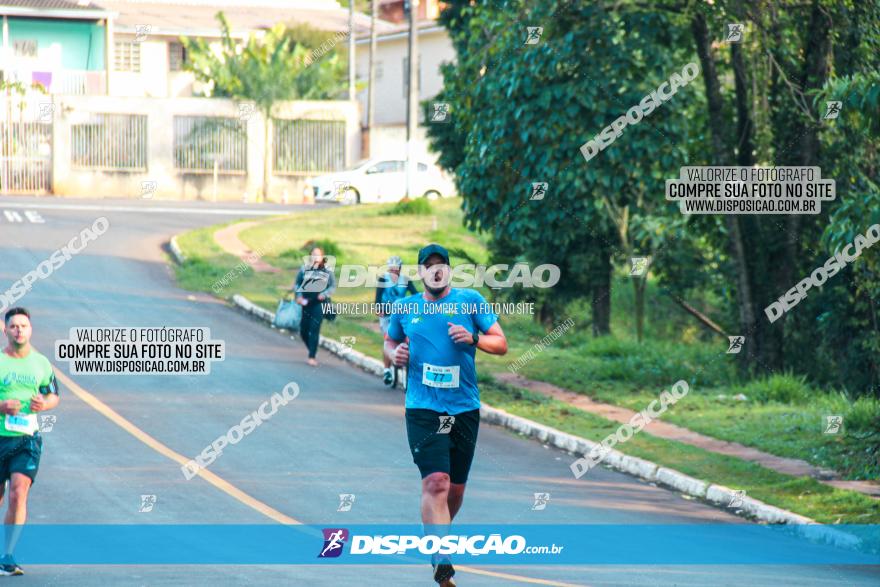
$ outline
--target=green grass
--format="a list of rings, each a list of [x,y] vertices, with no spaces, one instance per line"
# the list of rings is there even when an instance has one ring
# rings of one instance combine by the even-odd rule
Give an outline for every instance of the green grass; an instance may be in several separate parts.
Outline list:
[[[775,506],[793,511],[823,523],[873,524],[880,523],[880,501],[858,493],[829,487],[809,478],[796,478],[778,473],[749,462],[641,433],[632,437],[625,445],[616,447],[627,454],[652,461],[692,476],[735,489],[745,490],[749,496]],[[484,401],[492,406],[594,441],[599,441],[616,430],[619,424],[571,407],[561,402],[528,391],[488,382],[483,378],[480,392]]]
[[[727,341],[707,332],[649,282],[646,294],[646,340],[639,344],[634,337],[631,288],[627,276],[615,278],[612,307],[612,337],[592,338],[590,331],[588,303],[574,302],[558,321],[571,317],[576,325],[540,352],[518,372],[530,378],[546,381],[605,402],[640,411],[679,378],[687,380],[692,391],[664,415],[664,419],[704,434],[841,471],[847,478],[862,479],[879,477],[880,409],[876,400],[862,399],[854,403],[840,393],[813,388],[791,375],[740,383],[735,368],[736,355],[726,355]],[[190,260],[176,271],[182,287],[216,293],[224,298],[238,293],[273,311],[280,296],[290,287],[307,248],[317,242],[337,258],[337,264],[381,265],[391,255],[401,255],[405,264],[415,264],[418,249],[428,241],[442,242],[452,253],[452,263],[489,261],[484,240],[463,228],[459,200],[432,201],[430,214],[389,214],[393,205],[374,205],[311,211],[276,218],[243,231],[239,236],[254,250],[265,251],[264,261],[282,269],[281,274],[257,274],[218,247],[212,237],[218,225],[183,234],[178,241]],[[625,451],[715,482],[746,490],[754,497],[814,518],[834,521],[838,513],[848,521],[864,522],[860,514],[877,515],[858,493],[835,490],[811,480],[798,480],[734,458],[717,455],[642,433],[627,443]],[[539,421],[577,433],[571,426],[610,432],[617,424],[562,405],[519,400],[509,392],[500,396],[496,385],[483,390],[487,402]],[[508,337],[509,351],[505,357],[477,355],[481,375],[503,372],[548,332],[528,316],[502,316],[502,325]],[[356,336],[356,349],[370,356],[381,357],[382,340],[375,328],[375,316],[341,316],[333,323],[324,322],[323,334],[332,338]],[[339,288],[333,299],[338,302],[371,302],[375,291],[370,288]],[[844,434],[823,434],[825,415],[844,415]],[[814,510],[827,500],[828,511],[820,517]],[[732,399],[742,392],[747,401]]]
[[[431,215],[432,209],[429,199],[419,198],[414,200],[404,199],[398,202],[390,209],[382,211],[381,214],[390,216],[397,215]]]

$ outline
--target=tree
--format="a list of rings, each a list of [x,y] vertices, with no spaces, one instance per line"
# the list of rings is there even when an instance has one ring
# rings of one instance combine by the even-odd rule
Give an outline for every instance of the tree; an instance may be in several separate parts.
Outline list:
[[[562,269],[562,280],[550,295],[539,296],[541,317],[549,323],[568,301],[587,295],[591,298],[593,332],[598,335],[610,333],[612,259],[631,255],[647,241],[635,241],[630,229],[652,215],[678,214],[677,208],[654,196],[664,188],[661,168],[670,170],[682,164],[684,154],[675,144],[684,137],[687,118],[674,109],[658,108],[643,124],[627,129],[625,136],[587,163],[580,151],[581,146],[654,89],[659,83],[689,61],[680,30],[669,27],[664,16],[631,11],[616,13],[591,5],[571,5],[563,0],[538,4],[512,0],[487,5],[453,1],[441,16],[457,51],[457,63],[443,68],[444,88],[434,102],[450,102],[451,123],[430,125],[428,133],[444,167],[454,172],[469,227],[489,232],[499,244],[495,253],[507,253],[500,261],[554,262]],[[538,42],[528,44],[526,21],[546,24]],[[547,193],[542,200],[530,199],[532,183],[547,182]],[[656,45],[672,46],[672,50],[656,51]],[[636,284],[637,294],[643,293],[642,284]]]
[[[810,0],[805,2],[718,0],[708,3],[620,0],[580,4],[557,0],[536,4],[512,0],[490,3],[450,2],[442,16],[458,55],[458,63],[444,67],[444,89],[434,101],[449,102],[452,122],[428,127],[442,166],[455,173],[468,226],[492,234],[492,254],[504,259],[559,263],[564,279],[551,294],[527,294],[540,299],[544,320],[571,298],[592,298],[593,332],[606,333],[612,259],[653,252],[652,273],[666,292],[713,331],[747,336],[741,357],[743,372],[768,373],[793,369],[826,383],[880,394],[880,336],[878,250],[872,250],[780,320],[770,323],[763,310],[826,260],[830,254],[879,219],[878,105],[880,101],[880,11],[877,0]],[[813,166],[837,181],[837,201],[824,203],[818,215],[679,215],[662,202],[662,180],[677,177],[683,165]],[[664,78],[690,61],[699,61],[701,77],[639,124],[632,126],[586,164],[577,149]],[[724,305],[710,318],[683,301],[689,293],[706,294]],[[845,109],[835,124],[823,119],[826,99],[842,101]],[[525,44],[526,23],[545,25],[538,44]],[[544,200],[529,200],[529,185],[544,180],[550,185]],[[726,42],[728,23],[745,24],[742,43]]]
[[[272,169],[272,112],[280,101],[334,99],[345,87],[345,67],[335,53],[325,56],[299,40],[302,36],[301,30],[287,29],[282,23],[272,27],[262,37],[250,36],[245,43],[240,43],[231,37],[228,22],[221,11],[217,16],[221,24],[222,38],[217,50],[205,39],[182,39],[188,55],[187,69],[193,72],[199,80],[209,83],[211,95],[252,102],[263,116],[265,136],[262,198],[268,198]]]

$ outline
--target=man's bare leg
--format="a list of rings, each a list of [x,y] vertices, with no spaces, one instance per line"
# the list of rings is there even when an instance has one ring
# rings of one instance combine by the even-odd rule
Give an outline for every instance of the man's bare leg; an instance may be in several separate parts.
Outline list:
[[[26,520],[27,512],[27,499],[32,482],[29,477],[20,473],[13,473],[9,482],[9,503],[5,519],[5,536],[6,540],[5,551],[5,556],[11,556],[14,550]],[[0,504],[2,504],[2,497],[0,497]]]
[[[445,473],[431,473],[422,480],[422,492],[421,511],[425,535],[445,536],[449,534],[452,519],[460,508],[463,496],[464,484],[451,484],[449,475]],[[436,556],[432,559],[435,566],[435,580],[443,587],[454,587],[455,583],[452,579],[453,572],[450,561]]]
[[[464,484],[460,484],[450,483],[447,500],[449,515],[450,513],[450,522],[452,521],[458,512],[463,502],[463,497],[466,485]]]
[[[422,480],[422,492],[421,509],[422,519],[425,526],[444,526],[448,527],[451,522],[450,510],[448,501],[450,493],[450,479],[448,474],[439,472],[430,474]]]

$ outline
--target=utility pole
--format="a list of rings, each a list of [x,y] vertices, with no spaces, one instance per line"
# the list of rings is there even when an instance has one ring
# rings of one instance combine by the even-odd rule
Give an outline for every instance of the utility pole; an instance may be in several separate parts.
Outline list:
[[[419,118],[418,113],[419,104],[418,69],[419,56],[418,51],[418,36],[417,25],[419,0],[408,0],[409,8],[408,78],[409,80],[407,98],[407,158],[406,181],[406,197],[412,199],[414,195],[416,166],[415,151],[416,132]]]
[[[355,92],[355,60],[356,56],[355,49],[355,33],[354,26],[355,0],[349,0],[350,4],[349,17],[349,100],[353,101],[356,99]]]
[[[377,43],[376,24],[378,9],[378,0],[371,0],[371,27],[370,34],[368,94],[367,129],[367,150],[369,155],[372,155],[371,151],[372,133],[375,115],[375,57],[377,49]]]

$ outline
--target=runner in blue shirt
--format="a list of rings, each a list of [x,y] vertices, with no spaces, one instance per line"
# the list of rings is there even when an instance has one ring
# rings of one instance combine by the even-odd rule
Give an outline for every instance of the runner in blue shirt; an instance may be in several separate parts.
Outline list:
[[[418,254],[419,271],[425,288],[424,293],[407,297],[393,304],[385,340],[385,353],[396,365],[408,367],[405,419],[411,452],[422,478],[421,516],[428,534],[445,535],[462,502],[478,434],[480,401],[475,366],[476,349],[499,356],[507,353],[507,341],[501,328],[482,295],[474,290],[454,289],[449,286],[450,272],[448,251],[438,244],[428,244]],[[449,558],[434,557],[434,581],[444,587],[454,587],[454,569]]]
[[[389,310],[393,303],[409,294],[418,294],[414,285],[405,275],[401,275],[402,259],[398,256],[393,256],[388,259],[387,265],[388,271],[378,281],[375,298],[375,303],[377,307],[381,334],[385,336],[390,321]],[[384,365],[383,380],[386,385],[394,385],[394,378],[391,367],[391,360],[388,356],[384,356]]]

